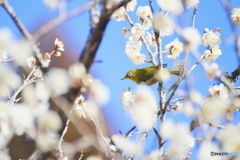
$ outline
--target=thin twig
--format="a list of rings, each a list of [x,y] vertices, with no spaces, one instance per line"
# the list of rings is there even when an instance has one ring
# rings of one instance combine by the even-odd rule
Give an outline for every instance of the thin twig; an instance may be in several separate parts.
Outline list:
[[[93,2],[89,2],[89,3],[83,5],[77,8],[65,13],[65,12],[59,16],[55,19],[52,20],[45,24],[41,27],[34,33],[33,32],[33,37],[35,41],[38,41],[41,37],[45,35],[50,31],[58,26],[70,18],[74,17],[82,13],[87,10],[92,7],[94,3]]]
[[[32,82],[36,82],[36,80],[30,80],[30,78],[33,74],[34,72],[37,68],[37,66],[34,66],[34,67],[31,71],[27,78],[25,79],[23,83],[18,89],[18,90],[15,91],[13,95],[8,102],[8,103],[11,107],[16,100],[16,98],[21,91],[29,84],[34,83]]]
[[[152,63],[152,60],[146,60],[145,58],[144,62],[151,63]]]
[[[158,139],[158,148],[160,149],[162,146],[162,139],[161,135],[160,135],[155,127],[153,127],[154,132]]]
[[[19,19],[18,19],[16,14],[11,6],[9,5],[7,0],[3,0],[1,4],[6,11],[11,17],[12,19],[15,23],[17,27],[24,37],[29,40],[32,41],[32,37],[31,35]]]
[[[194,138],[195,141],[204,142],[205,142],[205,140],[201,138]]]
[[[61,135],[58,145],[59,152],[60,158],[63,158],[62,141],[63,143],[64,139],[63,139],[65,135],[67,132],[68,127],[70,122],[70,118],[72,111],[73,110],[71,110],[68,117],[67,121],[65,125],[65,127]]]
[[[153,10],[152,0],[148,0],[149,4],[150,7],[153,14],[154,14],[154,8]]]
[[[81,160],[83,157],[84,155],[82,150],[79,158],[79,160]]]
[[[234,42],[236,42],[237,38],[238,40],[239,35],[237,30],[237,26],[235,26],[232,22],[231,18],[232,10],[231,1],[227,0],[221,0],[221,3],[224,9],[225,7],[227,15],[229,22],[229,23],[231,26],[233,41]],[[239,48],[237,43],[235,43],[236,53],[237,53],[238,65],[240,62],[240,48]]]
[[[29,160],[36,160],[40,152],[39,150],[35,150],[28,159]]]
[[[144,37],[142,36],[140,37],[149,55],[151,59],[151,63],[154,65],[156,65],[157,64],[155,58],[155,57],[151,50]]]
[[[4,60],[0,60],[0,63],[9,62],[14,60],[16,58],[12,58],[10,59]]]
[[[182,100],[184,100],[190,97],[191,96],[186,96],[181,98],[180,98],[170,101],[170,103],[172,103]]]
[[[131,132],[135,129],[136,129],[136,126],[132,127],[125,135],[127,138]]]
[[[208,125],[213,127],[216,128],[221,129],[225,129],[225,126],[219,125],[207,120],[203,122],[207,124],[208,124]]]
[[[234,91],[234,90],[230,82],[231,81],[228,81],[224,75],[223,75],[219,77],[220,81],[225,85],[234,97],[238,96],[237,95]]]
[[[151,63],[154,65],[156,65],[157,64],[155,58],[155,56],[152,52],[144,37],[142,36],[141,35],[140,39],[143,43],[151,59]],[[128,14],[129,13],[125,13],[125,17],[131,26],[132,28],[134,25],[132,21]]]
[[[194,7],[194,9],[192,17],[192,27],[195,28],[195,21],[196,13],[198,8],[196,7]]]
[[[110,157],[113,158],[113,153],[112,155],[109,143],[103,135],[102,131],[101,130],[98,122],[97,119],[91,117],[91,119],[93,122],[96,128],[100,135],[100,136],[105,144],[106,144]]]

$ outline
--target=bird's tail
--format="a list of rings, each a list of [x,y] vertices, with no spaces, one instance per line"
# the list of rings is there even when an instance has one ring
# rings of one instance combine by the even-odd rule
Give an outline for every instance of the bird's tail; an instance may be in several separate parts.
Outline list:
[[[180,75],[180,71],[174,70],[169,70],[170,74],[173,75],[179,76]]]

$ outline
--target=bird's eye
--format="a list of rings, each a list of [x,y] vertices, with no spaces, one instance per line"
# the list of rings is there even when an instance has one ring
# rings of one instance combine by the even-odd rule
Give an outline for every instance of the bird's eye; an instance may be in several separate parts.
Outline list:
[[[132,76],[132,72],[130,72],[126,75],[131,76]]]

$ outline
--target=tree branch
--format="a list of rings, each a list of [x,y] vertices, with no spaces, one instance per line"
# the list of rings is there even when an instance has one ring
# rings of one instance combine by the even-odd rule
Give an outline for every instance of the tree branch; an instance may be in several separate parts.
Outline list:
[[[37,41],[42,37],[48,33],[50,31],[64,22],[70,18],[74,17],[87,10],[92,6],[95,4],[91,2],[90,2],[77,8],[72,10],[69,12],[61,14],[60,16],[55,19],[52,20],[45,24],[41,27],[34,33],[33,32],[33,37],[35,41]]]
[[[96,27],[96,29],[95,27],[90,35],[89,35],[86,46],[82,52],[80,57],[79,60],[81,62],[85,65],[87,71],[89,71],[92,64],[96,55],[97,50],[102,40],[103,35],[107,25],[110,19],[111,14],[117,9],[122,6],[129,2],[131,0],[124,0],[122,1],[121,1],[115,5],[109,6],[108,2],[106,0],[104,3],[103,10],[100,17],[99,22]]]
[[[11,6],[9,5],[7,0],[3,0],[1,4],[6,11],[10,16],[15,23],[17,27],[24,37],[28,40],[32,41],[32,37],[31,35],[19,19],[18,19],[16,14]]]

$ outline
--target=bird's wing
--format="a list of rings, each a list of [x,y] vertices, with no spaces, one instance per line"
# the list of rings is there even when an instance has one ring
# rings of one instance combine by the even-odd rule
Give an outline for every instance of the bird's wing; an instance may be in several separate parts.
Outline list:
[[[157,73],[158,69],[158,65],[153,65],[155,66],[147,67],[142,69],[140,74],[143,76],[139,76],[143,78],[139,80],[141,81],[139,82],[145,82],[152,78]]]

